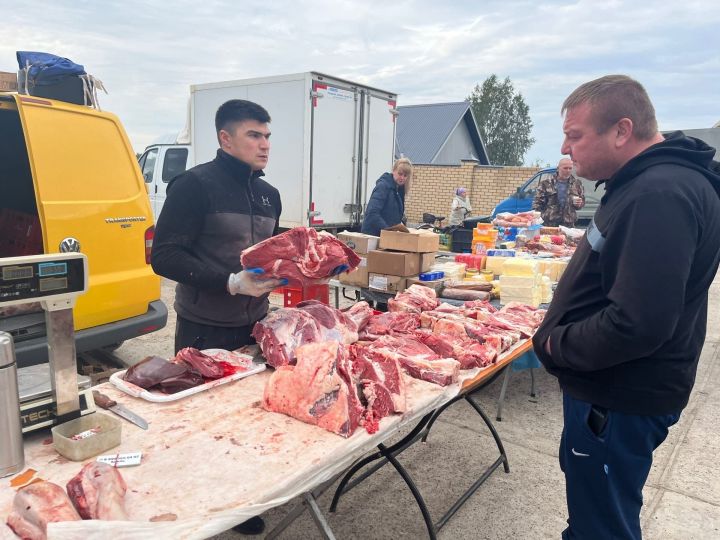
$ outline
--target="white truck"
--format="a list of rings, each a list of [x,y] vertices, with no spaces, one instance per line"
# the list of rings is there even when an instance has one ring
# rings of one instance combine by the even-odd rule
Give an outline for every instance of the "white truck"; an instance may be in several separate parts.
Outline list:
[[[329,229],[358,226],[361,222],[364,209],[377,179],[392,168],[397,111],[397,94],[315,72],[205,84],[192,85],[187,128],[175,141],[167,140],[147,147],[140,160],[156,220],[162,207],[168,182],[187,168],[214,159],[218,146],[214,123],[215,113],[220,105],[230,99],[246,99],[258,103],[268,110],[271,117],[271,151],[265,178],[280,191],[282,202],[281,227],[311,226]]]

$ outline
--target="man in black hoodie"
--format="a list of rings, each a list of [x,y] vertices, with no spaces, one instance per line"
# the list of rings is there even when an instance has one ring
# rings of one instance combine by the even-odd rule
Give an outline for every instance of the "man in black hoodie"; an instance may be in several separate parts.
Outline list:
[[[658,131],[653,107],[642,85],[628,77],[614,74],[581,85],[563,103],[565,138],[561,152],[571,157],[578,175],[606,183],[606,192],[594,218],[562,278],[544,321],[533,339],[535,350],[548,372],[557,377],[563,391],[564,426],[560,447],[560,465],[565,474],[569,520],[562,538],[641,538],[639,515],[642,504],[642,490],[652,462],[652,452],[660,445],[688,402],[706,332],[708,290],[716,274],[720,257],[720,176],[712,159],[715,150],[701,141],[676,132],[664,138]]]

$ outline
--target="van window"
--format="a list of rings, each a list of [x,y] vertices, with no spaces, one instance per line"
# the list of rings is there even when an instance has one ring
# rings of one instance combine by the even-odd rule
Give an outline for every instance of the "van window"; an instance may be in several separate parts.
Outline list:
[[[151,150],[146,153],[143,159],[142,166],[142,171],[143,177],[146,183],[152,183],[153,179],[155,166],[157,159],[158,153],[158,149],[156,148]]]
[[[162,181],[166,183],[173,179],[176,176],[186,171],[187,166],[188,148],[171,148],[166,151],[163,165],[162,176]]]

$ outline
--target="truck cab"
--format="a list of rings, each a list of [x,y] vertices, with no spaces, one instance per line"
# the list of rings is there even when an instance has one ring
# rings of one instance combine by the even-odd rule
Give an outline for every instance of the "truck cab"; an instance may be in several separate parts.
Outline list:
[[[176,144],[172,142],[167,143],[160,141],[147,147],[139,160],[139,165],[146,185],[153,214],[156,222],[166,198],[167,186],[171,180],[191,167],[193,162],[192,147],[188,144]]]
[[[0,258],[77,251],[86,255],[88,262],[88,291],[79,298],[73,312],[77,352],[113,347],[125,340],[165,327],[168,310],[160,298],[160,279],[152,270],[149,259],[154,233],[154,222],[144,183],[128,138],[118,118],[109,113],[52,99],[0,92],[0,191],[3,195],[0,201]],[[47,362],[48,352],[44,312],[38,304],[31,304],[22,311],[14,305],[0,311],[0,330],[12,334],[19,367]]]
[[[543,180],[551,177],[556,173],[557,168],[546,168],[537,172],[517,188],[515,192],[495,206],[492,213],[493,218],[500,213],[506,212],[515,213],[524,212],[532,210],[532,203],[539,184]],[[604,194],[604,184],[596,189],[595,182],[580,177],[585,193],[586,203],[584,207],[576,212],[578,216],[577,226],[587,226],[591,220],[600,203],[600,200]]]

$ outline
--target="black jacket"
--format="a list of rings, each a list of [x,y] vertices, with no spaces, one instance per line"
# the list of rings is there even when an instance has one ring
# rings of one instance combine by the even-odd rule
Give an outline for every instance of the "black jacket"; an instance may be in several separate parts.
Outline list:
[[[241,295],[231,296],[226,289],[229,274],[241,271],[240,254],[242,250],[272,236],[278,231],[281,206],[279,191],[261,178],[262,171],[252,172],[248,165],[218,149],[218,155],[213,161],[196,166],[174,179],[169,186],[166,200],[156,226],[151,262],[156,273],[177,282],[175,304],[176,313],[185,319],[203,324],[225,327],[235,327],[253,324],[267,313],[268,303],[267,297],[255,298]]]
[[[398,185],[395,181],[392,173],[384,173],[377,181],[367,205],[362,225],[361,232],[370,235],[379,236],[381,230],[388,227],[399,224],[403,220],[405,208],[404,204],[405,196],[405,191],[404,187]]]
[[[607,182],[606,192],[591,224],[560,281],[545,319],[533,339],[536,352],[548,371],[557,377],[563,390],[576,398],[625,413],[654,415],[678,413],[686,406],[695,378],[698,360],[705,338],[709,287],[717,271],[720,254],[720,176],[709,169],[714,150],[701,141],[676,132],[631,160]],[[542,346],[550,338],[552,356],[547,355]]]

